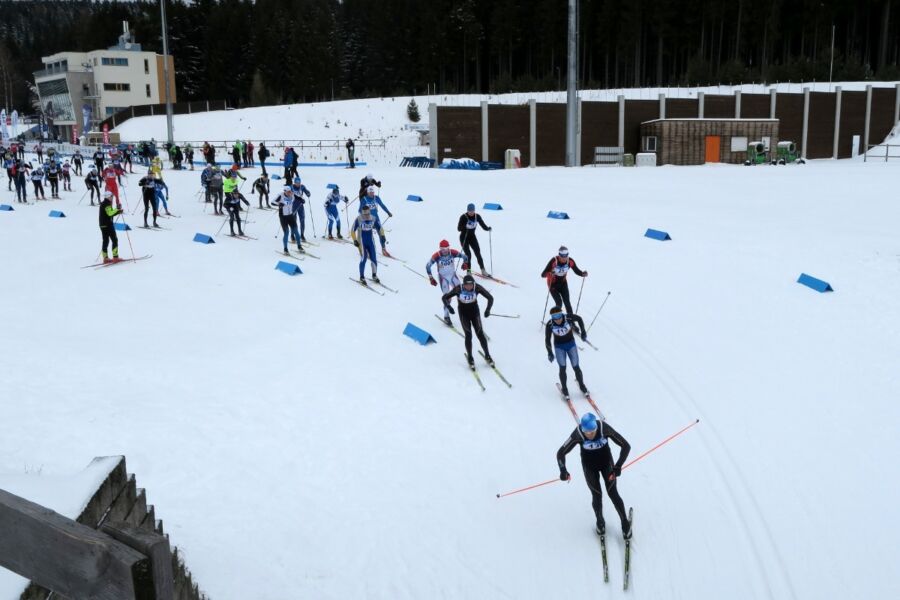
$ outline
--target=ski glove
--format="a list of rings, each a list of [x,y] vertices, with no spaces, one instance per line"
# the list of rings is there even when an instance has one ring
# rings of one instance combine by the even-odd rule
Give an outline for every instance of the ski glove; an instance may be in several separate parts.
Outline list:
[[[432,277],[429,277],[430,284],[433,286],[435,286],[437,285],[437,281]]]
[[[548,351],[548,360],[549,362],[553,362],[554,358],[553,353]]]
[[[358,240],[353,240],[353,244],[358,248],[359,247],[359,243]]]
[[[617,465],[615,465],[612,471],[613,475],[617,478],[621,476],[621,472],[622,470],[621,466]]]
[[[489,318],[491,313],[490,314],[490,309],[486,309],[484,315],[485,318]]]
[[[581,340],[586,342],[587,338],[587,334],[586,333],[582,333],[581,338]]]
[[[565,468],[560,469],[560,480],[562,481],[566,481],[570,480],[571,476]]]
[[[448,305],[446,307],[448,310],[450,314],[455,314],[455,310],[452,306]]]
[[[389,217],[392,217],[393,215],[389,210],[388,213],[387,213]]]
[[[462,269],[467,272],[470,272],[471,269],[469,264],[467,263],[463,263],[462,265]]]

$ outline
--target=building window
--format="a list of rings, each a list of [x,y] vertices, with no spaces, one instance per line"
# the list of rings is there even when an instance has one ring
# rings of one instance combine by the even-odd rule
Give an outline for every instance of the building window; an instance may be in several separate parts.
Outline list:
[[[102,65],[107,66],[128,66],[128,58],[102,57]]]
[[[149,74],[149,61],[148,59],[144,59],[144,70],[145,74]]]
[[[748,137],[735,136],[731,138],[731,152],[748,152]]]
[[[120,111],[125,110],[125,108],[121,107],[115,107],[109,106],[111,107],[106,107],[105,112],[106,116],[109,117],[116,113]]]
[[[104,91],[115,91],[126,92],[130,91],[130,84],[126,83],[103,83]]]
[[[151,88],[150,84],[146,84],[146,97],[149,98],[151,97]]]
[[[642,151],[647,152],[657,152],[657,136],[644,136],[642,139]]]

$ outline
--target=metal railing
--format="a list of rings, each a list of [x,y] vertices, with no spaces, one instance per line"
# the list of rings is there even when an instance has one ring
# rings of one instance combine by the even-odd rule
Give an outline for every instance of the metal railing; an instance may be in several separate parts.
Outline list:
[[[891,156],[891,148],[900,148],[900,145],[882,144],[869,144],[867,150],[864,154],[864,162],[867,162],[869,157],[869,153],[872,149],[879,148],[885,148],[884,162],[888,162],[889,159],[894,158],[900,159],[900,153]],[[873,160],[882,158],[879,156],[872,156]]]

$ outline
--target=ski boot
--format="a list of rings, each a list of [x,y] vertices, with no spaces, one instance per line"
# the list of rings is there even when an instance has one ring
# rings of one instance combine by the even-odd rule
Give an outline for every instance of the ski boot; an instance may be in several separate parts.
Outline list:
[[[342,235],[339,232],[337,235],[338,240],[339,239],[344,239]]]
[[[484,357],[485,360],[490,367],[494,368],[495,366],[494,360],[492,358],[488,353]]]
[[[371,280],[375,283],[381,283],[379,278],[378,278],[376,274],[373,273],[371,277]]]
[[[605,522],[602,517],[598,517],[595,528],[596,533],[601,536],[605,536]]]
[[[581,381],[579,381],[578,384],[581,392],[586,395],[589,393],[588,389],[585,384]]]
[[[304,235],[301,235],[301,239],[300,237],[302,243],[308,243],[308,242]]]
[[[327,234],[327,239],[332,240],[336,239],[330,234],[328,236]]]
[[[631,525],[629,521],[625,520],[622,524],[623,538],[626,540],[630,540],[632,537],[632,529]]]
[[[483,267],[481,270],[481,275],[486,278],[490,278],[491,276]]]
[[[445,316],[443,319],[443,320],[448,327],[453,327],[453,324],[449,316]]]
[[[566,384],[561,384],[561,392],[564,397],[568,399],[569,397],[569,392]]]
[[[284,248],[283,252],[285,256],[290,256],[290,253],[288,249],[286,248]]]
[[[368,284],[366,280],[365,281],[365,277],[361,276],[359,279],[360,284],[366,287],[368,287]]]
[[[298,253],[303,254],[305,254],[305,250],[303,249],[301,245],[298,244]]]
[[[471,354],[467,354],[466,358],[468,365],[470,369],[475,370],[475,365],[473,356]]]
[[[102,262],[104,263],[102,264],[107,264],[113,262],[113,259],[110,258],[106,256],[104,256]]]

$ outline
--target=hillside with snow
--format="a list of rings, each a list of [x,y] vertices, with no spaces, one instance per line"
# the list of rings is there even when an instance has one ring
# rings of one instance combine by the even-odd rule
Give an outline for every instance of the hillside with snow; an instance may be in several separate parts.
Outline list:
[[[228,227],[199,196],[199,172],[165,170],[174,217],[161,219],[162,230],[140,230],[138,174],[126,179],[128,236],[120,232],[120,253],[153,258],[93,270],[100,247],[96,208],[87,205],[81,180],[60,200],[21,205],[0,185],[0,198],[16,210],[0,213],[5,309],[0,366],[0,396],[6,399],[0,448],[0,481],[78,472],[95,456],[125,454],[198,582],[214,600],[297,598],[558,598],[599,594],[611,598],[774,599],[896,598],[900,491],[891,460],[897,453],[900,262],[900,208],[893,197],[900,164],[813,160],[805,166],[536,169],[477,172],[378,167],[382,199],[394,215],[386,224],[389,249],[404,262],[379,258],[379,277],[398,292],[380,296],[355,284],[359,256],[352,246],[322,239],[326,184],[335,183],[352,196],[364,171],[322,167],[300,171],[310,191],[306,233],[315,242],[294,278],[275,270],[282,237],[275,212],[259,210],[249,185],[260,171],[245,168],[249,241],[226,237]],[[580,354],[585,379],[607,420],[631,443],[633,459],[698,418],[701,423],[625,471],[618,485],[626,504],[635,510],[631,587],[622,592],[622,541],[612,506],[605,501],[611,582],[603,584],[593,512],[576,450],[567,457],[573,479],[498,500],[497,494],[557,477],[556,452],[575,425],[556,391],[557,365],[547,362],[541,318],[547,292],[540,270],[564,243],[589,277],[570,276],[573,300],[588,323],[609,297]],[[519,287],[479,281],[495,296],[494,315],[484,320],[492,355],[513,386],[510,390],[478,359],[484,393],[464,364],[462,339],[438,321],[441,294],[420,275],[442,238],[459,247],[456,222],[471,201],[494,230],[478,233],[489,270]],[[297,111],[297,134],[339,127],[384,136],[405,118],[405,101],[371,101],[369,109],[319,105],[315,116],[290,107],[228,111],[223,138],[269,139]],[[212,114],[176,118],[177,138],[217,137]],[[162,137],[154,119],[136,119],[123,125],[137,138]],[[795,282],[803,271],[829,281],[836,291],[822,295]],[[409,322],[429,331],[438,343],[422,347],[401,333]],[[12,599],[25,582],[0,571],[0,593]],[[647,227],[668,231],[671,242],[643,237]],[[191,241],[197,232],[217,236],[210,246]],[[547,219],[550,210],[568,212],[569,220]],[[577,393],[572,399],[581,414],[590,408]],[[503,211],[481,210],[485,202],[501,203]]]

